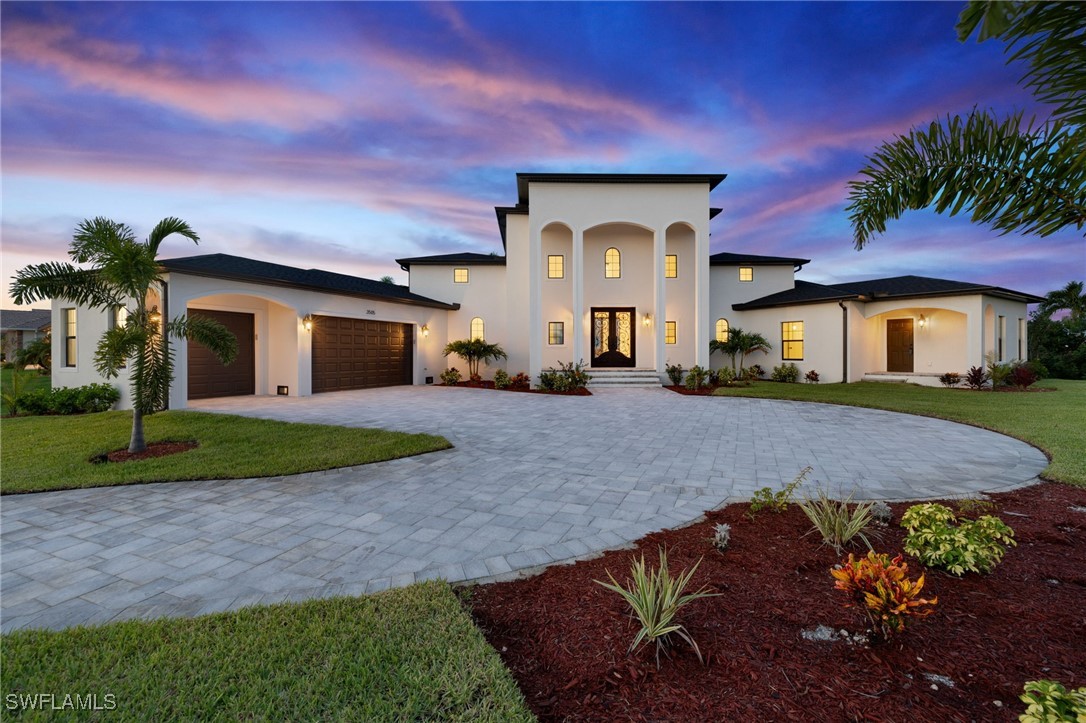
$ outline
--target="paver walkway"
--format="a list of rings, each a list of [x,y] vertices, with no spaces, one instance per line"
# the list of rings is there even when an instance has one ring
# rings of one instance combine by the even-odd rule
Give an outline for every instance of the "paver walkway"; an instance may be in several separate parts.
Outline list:
[[[1020,441],[969,426],[882,411],[785,401],[683,397],[663,389],[601,390],[591,397],[560,397],[438,387],[403,387],[296,398],[246,397],[198,402],[194,408],[285,420],[377,427],[444,434],[457,448],[401,460],[325,472],[254,480],[183,482],[4,496],[0,537],[0,626],[6,631],[23,627],[58,627],[131,618],[192,615],[261,603],[370,592],[440,575],[452,581],[488,578],[621,546],[653,530],[685,524],[729,500],[748,497],[761,486],[781,487],[807,465],[830,492],[856,492],[858,498],[912,499],[1001,490],[1030,484],[1047,463],[1043,453]]]

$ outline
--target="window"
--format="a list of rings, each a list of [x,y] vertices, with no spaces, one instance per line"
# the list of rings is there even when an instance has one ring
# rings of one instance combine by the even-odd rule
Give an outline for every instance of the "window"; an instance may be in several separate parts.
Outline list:
[[[804,321],[789,321],[781,323],[782,337],[782,360],[803,360],[804,352]]]
[[[466,268],[454,268],[454,283],[468,283],[469,278],[468,269]]]
[[[77,364],[77,343],[76,339],[77,327],[77,316],[75,308],[66,308],[62,310],[62,316],[65,342],[64,359],[64,366],[74,368]]]
[[[552,279],[564,279],[564,255],[548,255],[547,260],[547,278]]]
[[[729,337],[729,324],[727,320],[723,318],[717,320],[716,324],[715,337],[716,341],[721,342],[727,342]]]
[[[677,343],[677,323],[674,321],[665,321],[665,344],[673,345]]]
[[[739,281],[744,282],[753,282],[754,272],[753,267],[739,267]]]
[[[606,250],[605,255],[605,278],[620,278],[621,274],[621,259],[619,249],[612,247]]]
[[[470,337],[472,340],[479,339],[481,340],[485,338],[484,330],[485,331],[484,321],[480,317],[476,317],[471,320],[470,329]]]
[[[129,313],[127,307],[118,305],[111,308],[109,312],[109,329],[125,328]],[[126,364],[122,361],[119,368],[125,368]]]
[[[548,345],[564,345],[564,322],[549,322],[548,327]]]
[[[677,278],[678,274],[677,255],[671,254],[665,255],[665,278]]]
[[[1026,320],[1022,318],[1018,318],[1017,322],[1018,328],[1018,337],[1017,341],[1018,345],[1018,359],[1023,360],[1026,358],[1025,342],[1026,340]]]
[[[998,318],[998,361],[1005,361],[1005,341],[1007,329],[1006,317],[1001,314]]]

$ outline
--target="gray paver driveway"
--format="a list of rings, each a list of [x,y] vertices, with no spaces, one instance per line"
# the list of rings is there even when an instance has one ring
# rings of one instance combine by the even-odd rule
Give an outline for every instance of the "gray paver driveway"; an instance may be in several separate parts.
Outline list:
[[[128,618],[199,614],[259,603],[374,591],[440,575],[452,581],[493,577],[626,544],[653,530],[681,525],[731,499],[745,498],[762,486],[782,487],[806,464],[831,492],[857,492],[857,497],[907,499],[992,491],[1030,484],[1047,463],[1043,454],[1020,441],[969,426],[873,410],[772,400],[682,397],[664,389],[602,390],[591,397],[558,397],[439,387],[403,387],[296,398],[246,397],[198,402],[193,408],[288,420],[443,433],[457,448],[402,460],[298,476],[252,480],[182,482],[10,496],[3,498],[0,597],[3,629],[64,626]]]

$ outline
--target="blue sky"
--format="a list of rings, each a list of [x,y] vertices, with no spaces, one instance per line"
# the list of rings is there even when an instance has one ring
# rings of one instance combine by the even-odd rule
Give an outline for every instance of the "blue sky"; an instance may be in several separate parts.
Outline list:
[[[25,3],[0,4],[3,275],[29,263],[63,258],[76,223],[98,214],[129,223],[142,237],[162,216],[180,215],[201,234],[201,246],[174,239],[163,245],[163,257],[222,252],[407,282],[393,258],[423,254],[502,249],[492,207],[514,203],[516,171],[728,173],[710,200],[725,211],[712,222],[711,249],[813,258],[800,277],[819,283],[911,273],[1006,286],[1040,294],[1086,275],[1086,244],[1074,231],[1043,239],[996,233],[958,218],[911,212],[863,251],[853,250],[845,211],[847,184],[879,142],[948,113],[966,113],[975,106],[1045,116],[1048,111],[1017,85],[1023,67],[1006,65],[1001,42],[958,43],[953,30],[961,3]]]

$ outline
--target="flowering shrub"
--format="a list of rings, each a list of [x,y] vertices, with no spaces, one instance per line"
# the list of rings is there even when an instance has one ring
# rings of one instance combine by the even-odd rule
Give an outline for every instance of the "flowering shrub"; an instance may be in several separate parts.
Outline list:
[[[857,559],[850,553],[847,561],[830,571],[836,581],[835,588],[847,593],[852,599],[848,606],[862,606],[876,638],[886,640],[905,629],[908,619],[923,617],[934,611],[921,607],[937,604],[937,598],[926,599],[919,596],[924,584],[924,574],[914,581],[907,578],[908,567],[900,555],[892,559],[887,555],[870,551],[866,557]]]
[[[457,368],[453,367],[442,372],[439,376],[443,383],[448,386],[456,385],[461,379],[461,373]]]
[[[509,379],[509,387],[516,389],[526,389],[530,387],[531,381],[529,376],[525,372],[520,372]]]
[[[469,376],[469,381],[473,384],[477,385],[482,383],[482,379],[481,375],[477,373],[474,373]]]
[[[817,371],[812,369],[805,373],[805,378],[808,383],[820,383],[820,376]]]
[[[799,380],[800,369],[793,363],[786,363],[779,366],[775,366],[771,374],[771,381],[789,383],[795,383]]]
[[[941,384],[948,388],[952,388],[961,383],[961,375],[955,372],[949,372],[940,376],[939,380]]]
[[[765,370],[758,364],[753,364],[753,365],[742,370],[740,377],[746,380],[754,380],[763,378],[765,375]]]
[[[958,576],[970,571],[981,573],[988,572],[1002,560],[1007,546],[1016,546],[1013,530],[998,518],[986,515],[974,520],[962,520],[956,526],[957,518],[951,509],[936,502],[911,506],[902,516],[900,525],[908,531],[904,541],[904,549],[930,567],[938,567]]]

